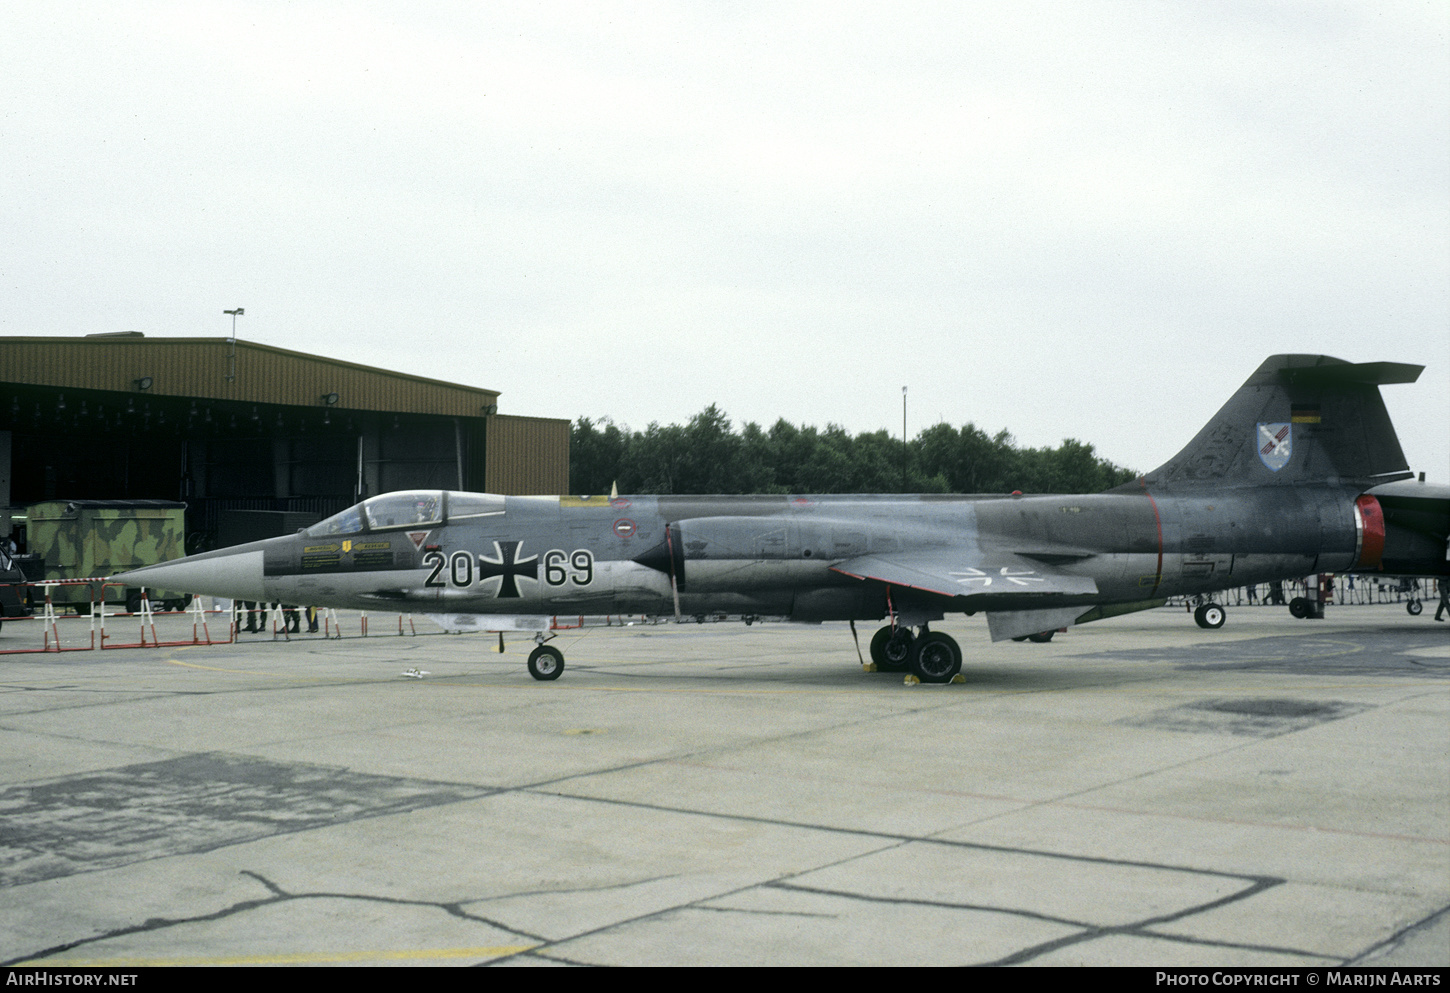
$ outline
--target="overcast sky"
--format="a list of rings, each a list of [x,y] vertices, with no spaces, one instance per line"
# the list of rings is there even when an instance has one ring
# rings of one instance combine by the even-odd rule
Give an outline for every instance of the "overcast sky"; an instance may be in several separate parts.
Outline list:
[[[1348,3],[1267,2],[627,3],[125,2],[5,3],[0,16],[0,335],[63,335],[132,329],[158,336],[225,336],[238,305],[240,338],[502,391],[501,412],[569,418],[607,416],[632,427],[683,421],[713,402],[735,420],[901,431],[901,386],[909,386],[909,433],[941,420],[1010,432],[1034,447],[1079,437],[1119,464],[1146,471],[1174,454],[1268,354],[1297,351],[1426,365],[1420,383],[1383,389],[1412,467],[1443,483],[1450,474],[1450,11],[1444,0]]]

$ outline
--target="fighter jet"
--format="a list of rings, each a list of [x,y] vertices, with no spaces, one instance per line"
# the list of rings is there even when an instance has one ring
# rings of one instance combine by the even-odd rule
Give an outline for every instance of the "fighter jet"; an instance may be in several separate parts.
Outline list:
[[[1186,447],[1163,466],[1130,483],[1096,495],[505,496],[451,491],[397,492],[376,496],[299,533],[182,558],[118,575],[118,583],[250,600],[432,614],[488,630],[533,631],[537,642],[527,666],[536,680],[556,679],[564,669],[563,654],[547,642],[558,618],[612,615],[777,615],[803,622],[886,621],[870,642],[876,668],[909,672],[922,682],[949,682],[962,668],[962,650],[950,636],[929,627],[950,613],[985,614],[991,639],[1045,639],[1058,629],[1161,605],[1173,595],[1201,597],[1194,619],[1204,628],[1222,627],[1226,609],[1212,595],[1225,589],[1325,572],[1374,571],[1384,562],[1425,558],[1438,575],[1448,574],[1445,542],[1389,524],[1375,488],[1411,475],[1377,387],[1415,381],[1424,367],[1390,363],[1350,363],[1324,355],[1280,355],[1268,358]]]

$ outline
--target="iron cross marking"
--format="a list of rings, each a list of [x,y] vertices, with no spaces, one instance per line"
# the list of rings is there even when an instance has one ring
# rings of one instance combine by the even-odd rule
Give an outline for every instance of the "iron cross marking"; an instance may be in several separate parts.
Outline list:
[[[520,598],[521,594],[515,581],[515,577],[525,577],[538,581],[538,555],[519,561],[516,554],[522,542],[516,541],[495,542],[494,546],[498,559],[489,559],[480,554],[479,559],[480,581],[496,577],[503,577],[497,596],[501,598]]]

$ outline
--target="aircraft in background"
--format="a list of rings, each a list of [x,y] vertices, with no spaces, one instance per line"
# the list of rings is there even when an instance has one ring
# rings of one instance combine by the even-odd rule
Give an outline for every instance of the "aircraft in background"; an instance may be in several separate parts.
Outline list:
[[[1219,590],[1325,572],[1374,571],[1450,573],[1444,525],[1414,526],[1399,480],[1412,476],[1377,387],[1415,381],[1424,367],[1391,363],[1353,363],[1318,355],[1278,355],[1267,359],[1198,435],[1168,463],[1130,483],[1096,495],[990,495],[513,497],[449,491],[398,492],[373,497],[300,533],[190,556],[118,575],[125,584],[241,599],[449,616],[480,615],[480,628],[537,632],[527,667],[536,679],[555,679],[565,667],[562,652],[547,643],[555,616],[650,614],[778,615],[804,622],[887,619],[870,643],[877,668],[908,670],[923,682],[947,682],[961,669],[962,653],[954,639],[929,627],[949,613],[985,613],[992,640],[1046,638],[1055,629],[1162,605],[1169,596],[1202,596],[1195,618],[1202,628],[1222,627],[1226,612],[1211,596]],[[1436,490],[1429,499],[1430,516],[1450,517],[1450,497]]]

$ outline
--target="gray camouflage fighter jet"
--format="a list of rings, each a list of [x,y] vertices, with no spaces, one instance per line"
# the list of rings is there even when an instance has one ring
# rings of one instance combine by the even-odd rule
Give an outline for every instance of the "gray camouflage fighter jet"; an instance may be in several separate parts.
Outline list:
[[[880,669],[908,670],[923,682],[949,682],[963,664],[957,643],[929,626],[950,612],[985,613],[992,639],[1045,640],[1055,629],[1161,605],[1170,595],[1202,596],[1195,621],[1208,629],[1222,626],[1226,614],[1211,594],[1229,588],[1326,572],[1378,570],[1446,576],[1450,488],[1385,484],[1411,476],[1377,386],[1415,381],[1424,367],[1390,363],[1351,364],[1328,356],[1281,355],[1268,358],[1178,456],[1136,481],[1096,495],[724,496],[511,497],[444,490],[381,494],[301,532],[141,568],[114,578],[127,584],[250,600],[423,613],[463,621],[475,614],[478,629],[537,631],[528,666],[535,679],[556,679],[565,666],[562,653],[547,643],[554,616],[737,614],[778,615],[804,622],[889,619],[870,642],[872,659]]]

